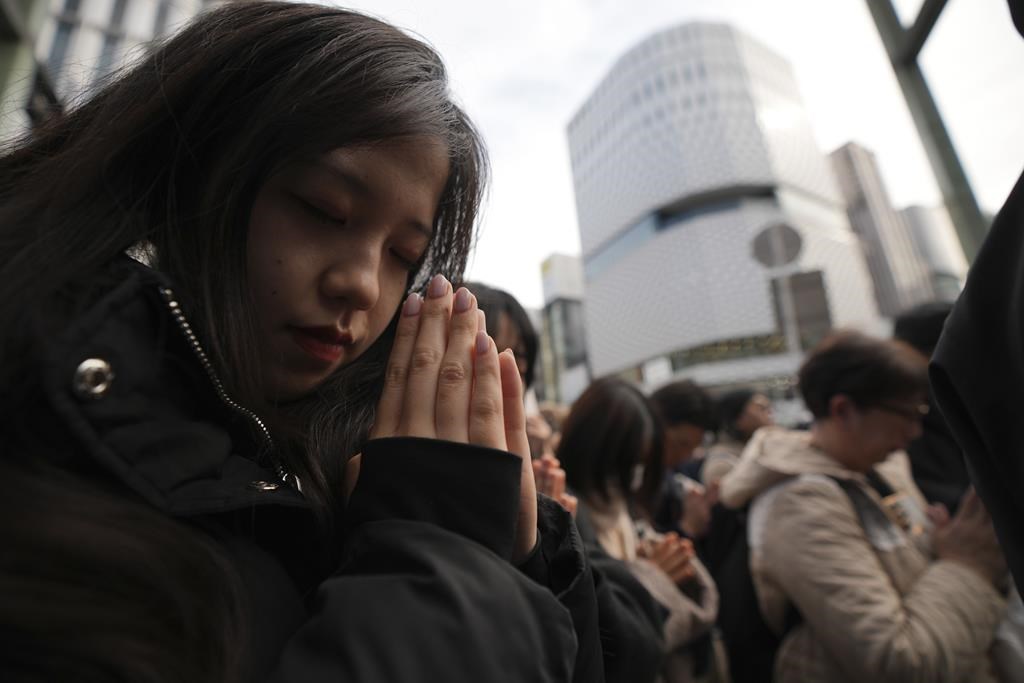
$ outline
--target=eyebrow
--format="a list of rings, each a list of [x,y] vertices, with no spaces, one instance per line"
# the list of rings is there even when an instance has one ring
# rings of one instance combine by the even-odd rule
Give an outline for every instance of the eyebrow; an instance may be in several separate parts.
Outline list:
[[[374,193],[365,180],[342,165],[326,158],[312,159],[311,166],[326,171],[340,180],[354,192],[366,198],[371,198]],[[416,219],[412,219],[406,223],[411,228],[422,234],[429,239],[433,238],[434,231],[432,227]]]

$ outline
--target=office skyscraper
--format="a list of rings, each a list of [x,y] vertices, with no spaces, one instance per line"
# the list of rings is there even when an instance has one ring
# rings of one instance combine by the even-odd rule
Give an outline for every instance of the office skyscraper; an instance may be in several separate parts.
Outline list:
[[[881,326],[860,244],[851,230],[829,163],[816,145],[791,68],[781,56],[726,24],[693,23],[661,31],[632,48],[615,63],[570,122],[568,130],[586,285],[585,312],[589,357],[594,374],[620,373],[654,386],[672,377],[690,377],[711,386],[790,379],[805,351],[833,327],[848,326],[880,332]]]
[[[870,150],[851,142],[831,153],[830,158],[846,203],[851,225],[862,241],[879,309],[884,316],[893,317],[913,306],[933,298],[926,268],[917,251],[904,218],[893,207],[882,179],[875,156]]]
[[[968,269],[968,264],[951,220],[944,207],[911,206],[900,211],[921,262],[926,269],[930,296],[935,300],[952,302],[958,297],[963,287]]]
[[[37,46],[37,56],[46,67],[59,97],[65,100],[72,99],[85,93],[100,79],[132,57],[142,55],[149,42],[173,32],[202,9],[218,4],[220,0],[52,0],[50,19],[41,30]]]

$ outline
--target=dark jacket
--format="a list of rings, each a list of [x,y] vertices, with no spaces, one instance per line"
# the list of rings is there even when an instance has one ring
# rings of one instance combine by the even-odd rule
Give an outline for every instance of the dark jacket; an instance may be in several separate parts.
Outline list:
[[[341,548],[324,548],[309,507],[301,494],[255,460],[257,445],[218,395],[159,290],[166,285],[148,268],[131,264],[118,285],[69,322],[64,333],[49,338],[39,353],[44,404],[35,415],[40,430],[57,424],[70,435],[68,467],[117,480],[133,495],[214,540],[240,577],[250,633],[245,653],[248,679],[313,683],[317,681],[603,681],[593,581],[580,538],[568,514],[549,500],[540,500],[538,548],[521,568],[509,563],[514,538],[521,476],[519,458],[506,452],[434,440],[399,437],[366,443],[360,476],[344,517]],[[88,358],[108,364],[107,383],[82,376]]]
[[[922,434],[908,444],[906,451],[909,457],[915,482],[929,503],[941,503],[953,514],[957,511],[960,501],[970,484],[970,480],[962,452],[951,433],[933,398],[929,397],[930,411],[922,421]]]
[[[970,270],[964,290],[946,324],[932,360],[930,375],[934,397],[965,457],[972,482],[992,516],[995,528],[1017,586],[1024,586],[1024,457],[1024,431],[1020,414],[1024,399],[1024,178],[1022,174],[996,218]],[[1009,0],[1008,4],[1015,27],[1024,37],[1024,0]]]
[[[1020,414],[1024,403],[1024,176],[1017,183],[995,221],[969,273],[966,286],[947,321],[932,360],[930,376],[934,397],[955,439],[962,448],[973,483],[992,516],[998,536],[1018,586],[1024,585],[1024,423]]]
[[[626,563],[610,556],[600,545],[586,505],[579,505],[576,521],[593,571],[599,609],[604,614],[614,615],[615,619],[601,619],[601,628],[606,683],[654,683],[664,662],[663,626],[669,612],[655,600],[646,589],[633,575]]]

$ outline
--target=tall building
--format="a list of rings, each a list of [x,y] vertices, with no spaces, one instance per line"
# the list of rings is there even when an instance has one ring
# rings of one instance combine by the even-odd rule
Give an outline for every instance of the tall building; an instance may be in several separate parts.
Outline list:
[[[50,16],[39,36],[36,56],[45,64],[58,96],[65,101],[71,101],[87,92],[106,75],[134,57],[141,56],[152,40],[171,33],[204,8],[218,2],[209,0],[51,0]]]
[[[908,228],[915,250],[926,269],[931,298],[940,301],[954,301],[959,295],[963,287],[968,269],[968,264],[949,215],[944,207],[933,207],[911,206],[902,210],[900,214]]]
[[[578,257],[552,253],[542,264],[542,283],[544,299],[541,330],[542,390],[540,399],[570,405],[590,383],[583,309],[584,288],[582,267]]]
[[[38,33],[47,15],[48,0],[22,0],[18,2],[0,2],[0,141],[5,141],[26,131],[34,123],[46,117],[47,113],[56,106],[56,99],[44,70],[39,68],[34,56],[34,47]]]
[[[709,385],[789,381],[806,350],[834,326],[882,330],[860,244],[850,227],[829,165],[815,142],[791,67],[781,56],[726,24],[694,23],[660,31],[621,56],[571,120],[568,130],[586,285],[585,314],[590,363],[595,376],[616,372],[653,386],[674,377],[688,377]]]
[[[880,312],[887,317],[893,317],[914,305],[933,299],[927,272],[916,250],[907,226],[903,219],[892,206],[873,152],[855,143],[850,142],[831,153],[830,158],[846,203],[849,218],[854,229],[862,240]]]

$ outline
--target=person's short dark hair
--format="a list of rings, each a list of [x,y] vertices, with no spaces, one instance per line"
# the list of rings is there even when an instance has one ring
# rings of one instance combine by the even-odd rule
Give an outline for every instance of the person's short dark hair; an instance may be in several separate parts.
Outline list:
[[[798,372],[799,388],[808,409],[816,419],[828,417],[830,400],[836,395],[846,395],[860,408],[870,408],[896,400],[915,400],[927,394],[927,361],[922,355],[906,343],[896,340],[879,339],[854,331],[843,331],[828,336],[811,351]]]
[[[735,423],[744,412],[748,403],[758,393],[751,389],[741,388],[726,393],[718,397],[717,408],[718,430],[732,435],[736,432]]]
[[[629,498],[636,466],[644,464],[644,479],[640,490],[635,492],[636,500],[644,510],[650,512],[664,477],[663,464],[664,433],[662,425],[649,399],[638,389],[627,381],[614,377],[607,377],[593,382],[574,403],[562,427],[562,437],[556,454],[566,472],[567,486],[584,499],[592,497],[608,501],[615,490]]]
[[[682,424],[691,424],[712,431],[718,429],[714,402],[709,393],[690,380],[682,380],[665,385],[653,393],[650,398],[667,427],[672,427]]]
[[[468,289],[476,296],[479,310],[484,311],[487,321],[487,331],[490,336],[496,337],[501,313],[506,313],[512,322],[518,329],[523,340],[525,351],[526,370],[524,378],[526,389],[533,385],[539,345],[539,338],[531,321],[525,310],[515,297],[503,290],[477,282],[465,282],[461,284]]]
[[[928,357],[932,355],[943,329],[945,322],[953,308],[953,304],[945,302],[936,302],[919,305],[904,312],[897,317],[894,324],[893,337],[907,343]]]

